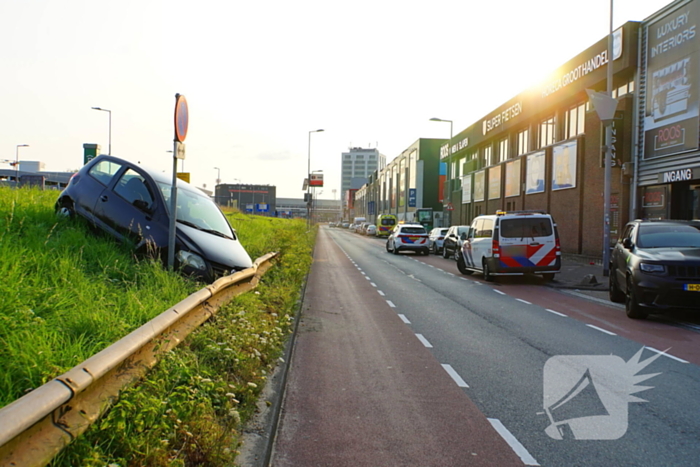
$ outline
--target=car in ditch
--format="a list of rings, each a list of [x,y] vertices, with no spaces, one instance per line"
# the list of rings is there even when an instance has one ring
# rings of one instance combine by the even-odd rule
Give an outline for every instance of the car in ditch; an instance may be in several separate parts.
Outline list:
[[[644,319],[651,313],[659,313],[676,308],[700,310],[700,221],[666,220],[633,220],[626,225],[612,251],[609,266],[609,296],[612,302],[624,302],[627,316],[634,319]]]
[[[120,241],[132,243],[138,253],[156,255],[164,261],[168,256],[172,178],[163,173],[117,157],[102,155],[93,159],[74,175],[55,203],[56,212],[67,217],[81,216],[93,226]],[[218,206],[204,192],[178,178],[176,186],[176,218],[175,267],[184,273],[211,282],[219,277],[251,267],[253,263],[234,230]]]

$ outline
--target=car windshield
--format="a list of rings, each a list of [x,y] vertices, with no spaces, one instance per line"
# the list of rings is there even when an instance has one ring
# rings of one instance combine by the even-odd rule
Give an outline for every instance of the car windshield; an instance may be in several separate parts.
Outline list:
[[[527,238],[548,237],[552,235],[553,231],[552,223],[548,217],[528,217],[526,218],[502,219],[500,227],[500,235],[504,238]]]
[[[679,247],[696,247],[700,248],[700,229],[698,226],[678,224],[676,225],[647,225],[641,224],[637,241],[637,246],[641,248],[656,248]]]
[[[227,220],[212,200],[202,193],[195,189],[191,189],[178,185],[177,196],[177,221],[184,224],[195,228],[213,233],[217,233],[228,238],[235,237]],[[159,183],[159,188],[162,194],[169,212],[170,212],[170,201],[171,185],[166,183]]]

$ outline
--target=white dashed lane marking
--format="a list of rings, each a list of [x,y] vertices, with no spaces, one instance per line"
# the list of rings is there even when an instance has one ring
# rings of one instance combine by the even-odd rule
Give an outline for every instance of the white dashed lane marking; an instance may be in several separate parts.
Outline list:
[[[426,348],[433,348],[432,344],[421,334],[418,334],[417,332],[416,336]]]
[[[502,423],[499,419],[489,418],[489,421],[495,429],[521,459],[524,464],[530,466],[540,466],[537,462],[530,454],[527,450],[515,437]]]
[[[442,364],[442,366],[452,378],[456,383],[459,387],[468,388],[469,388],[468,384],[464,381],[456,371],[448,364]]]
[[[398,315],[402,321],[406,324],[411,324],[411,323],[406,316],[402,314],[398,314]]]
[[[679,358],[666,353],[664,352],[666,351],[661,351],[651,347],[645,346],[645,348],[657,353],[662,354],[662,355],[682,363],[690,363],[687,361]]]
[[[586,324],[586,326],[604,333],[610,335],[615,336],[616,334],[612,332],[596,326],[590,324]]]
[[[377,291],[379,295],[384,296],[385,296],[385,293],[383,291],[379,290]]]
[[[495,292],[502,295],[506,295],[506,293],[496,289],[491,289]]]
[[[396,308],[396,305],[391,302],[390,300],[386,300],[387,304],[392,308]]]
[[[529,305],[533,304],[531,302],[521,299],[517,299],[515,300],[525,304]]]

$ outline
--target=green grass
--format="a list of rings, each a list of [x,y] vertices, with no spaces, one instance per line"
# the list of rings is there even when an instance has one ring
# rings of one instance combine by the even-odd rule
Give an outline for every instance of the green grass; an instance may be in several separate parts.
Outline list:
[[[254,411],[257,396],[282,353],[284,341],[289,334],[301,286],[310,267],[313,235],[306,232],[305,221],[264,218],[227,210],[226,215],[239,234],[242,243],[254,259],[272,251],[282,252],[274,267],[267,272],[257,289],[235,299],[163,360],[144,381],[124,391],[120,399],[102,419],[61,453],[51,465],[62,466],[148,465],[155,466],[189,465],[216,466],[231,465],[235,457],[241,427]],[[128,247],[91,231],[83,221],[56,218],[52,208],[58,192],[0,188],[0,273],[4,279],[0,283],[0,390],[0,407],[7,404],[85,360],[202,287],[204,285],[165,270],[156,262],[136,258]]]

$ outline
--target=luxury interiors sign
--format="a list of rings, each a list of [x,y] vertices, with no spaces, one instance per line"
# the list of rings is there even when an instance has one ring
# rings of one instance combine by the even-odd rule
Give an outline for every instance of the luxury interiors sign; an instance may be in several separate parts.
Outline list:
[[[648,44],[646,73],[648,86],[644,120],[645,142],[644,157],[648,159],[698,149],[699,101],[698,93],[700,90],[698,68],[700,64],[700,48],[697,37],[697,24],[700,17],[700,8],[697,1],[692,1],[673,11],[656,21],[648,25],[646,31]]]

